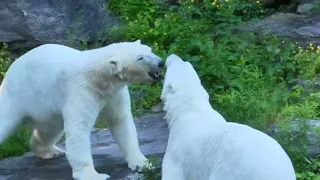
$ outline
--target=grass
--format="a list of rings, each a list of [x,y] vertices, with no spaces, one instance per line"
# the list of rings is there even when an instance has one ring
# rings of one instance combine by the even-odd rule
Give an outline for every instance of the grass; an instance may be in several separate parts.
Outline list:
[[[29,147],[29,140],[31,137],[31,130],[30,128],[26,126],[23,126],[19,128],[16,133],[10,136],[6,141],[6,142],[0,145],[0,160],[7,157],[18,156],[19,156],[30,150]]]

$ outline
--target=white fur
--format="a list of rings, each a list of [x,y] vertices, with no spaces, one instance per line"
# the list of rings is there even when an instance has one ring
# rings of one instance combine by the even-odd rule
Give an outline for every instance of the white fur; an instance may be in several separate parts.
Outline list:
[[[290,159],[278,142],[262,132],[242,124],[228,122],[216,111],[211,106],[209,102],[209,95],[203,87],[197,74],[189,62],[185,62],[175,55],[170,55],[166,63],[167,71],[165,76],[163,89],[161,97],[164,103],[164,108],[170,131],[167,147],[163,162],[162,171],[162,180],[296,180],[294,169]]]
[[[150,83],[154,81],[148,74],[149,71],[155,72],[160,71],[159,64],[162,60],[154,54],[148,46],[142,45],[140,41],[116,43],[102,48],[84,51],[80,51],[62,45],[50,44],[40,46],[28,52],[15,61],[9,69],[0,87],[0,144],[8,137],[21,122],[28,121],[33,125],[34,131],[30,141],[30,146],[35,155],[44,159],[48,159],[64,155],[64,151],[55,145],[65,131],[66,143],[66,155],[73,171],[73,178],[80,180],[101,180],[109,178],[108,174],[98,174],[94,168],[90,146],[90,132],[97,119],[107,120],[110,130],[123,153],[130,169],[142,168],[147,163],[147,159],[140,151],[135,127],[131,110],[130,98],[127,86],[133,83]]]

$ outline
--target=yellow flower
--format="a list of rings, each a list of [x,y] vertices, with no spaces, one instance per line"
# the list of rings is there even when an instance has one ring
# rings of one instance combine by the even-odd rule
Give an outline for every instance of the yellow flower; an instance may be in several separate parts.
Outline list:
[[[196,0],[191,0],[192,3],[196,2],[194,1]]]
[[[257,1],[255,2],[259,4],[260,2],[261,1]]]
[[[313,51],[315,48],[312,46],[310,46],[310,50]]]

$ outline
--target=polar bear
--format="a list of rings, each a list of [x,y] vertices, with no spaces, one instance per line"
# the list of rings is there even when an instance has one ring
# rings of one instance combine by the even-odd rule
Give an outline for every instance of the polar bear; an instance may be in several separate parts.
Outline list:
[[[132,42],[120,42],[96,49],[81,51],[58,44],[50,44],[42,45],[29,51],[14,62],[9,69],[0,87],[0,145],[11,134],[18,125],[25,121],[30,122],[34,128],[30,143],[31,149],[39,158],[48,159],[60,156],[65,153],[72,168],[72,175],[75,180],[101,180],[108,179],[109,175],[96,173],[92,159],[90,145],[90,131],[93,127],[97,119],[107,120],[111,132],[131,169],[139,169],[148,164],[146,157],[142,154],[139,148],[136,129],[134,123],[130,105],[130,98],[127,85],[141,83],[154,83],[162,78],[159,74],[164,67],[164,61],[152,52],[151,48],[138,41]],[[66,142],[66,153],[55,145],[65,132]]]
[[[167,147],[162,166],[162,180],[268,180],[296,180],[294,169],[291,161],[286,153],[276,141],[267,135],[259,131],[248,126],[236,123],[227,122],[219,113],[212,108],[209,102],[209,95],[202,85],[197,73],[189,62],[185,62],[176,55],[172,54],[166,60],[166,71],[161,98],[164,102],[165,118],[168,124],[170,133]]]

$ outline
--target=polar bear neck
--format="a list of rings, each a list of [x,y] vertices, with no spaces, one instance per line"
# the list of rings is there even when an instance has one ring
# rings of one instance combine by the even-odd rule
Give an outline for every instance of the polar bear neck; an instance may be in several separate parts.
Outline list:
[[[188,96],[181,93],[181,94],[168,95],[164,100],[164,108],[163,108],[166,113],[166,114],[165,118],[168,124],[169,128],[173,125],[172,124],[181,119],[183,119],[184,114],[201,114],[201,113],[205,114],[214,115],[215,117],[214,111],[208,99],[194,95]],[[217,120],[221,123],[221,117]],[[222,117],[222,121],[224,121],[225,123],[225,121]]]
[[[97,95],[101,98],[105,98],[107,96],[111,96],[119,91],[123,88],[128,87],[129,83],[123,81],[107,68],[109,65],[109,59],[117,53],[117,52],[113,50],[108,46],[101,48],[83,51],[81,53],[81,59],[83,64],[79,63],[77,73],[81,75],[85,78],[89,80],[89,88],[95,91]]]
[[[108,65],[109,61],[116,53],[115,51],[111,51],[113,50],[108,46],[100,48],[82,51],[83,60],[84,60],[86,64],[85,69],[87,71],[100,71]]]

